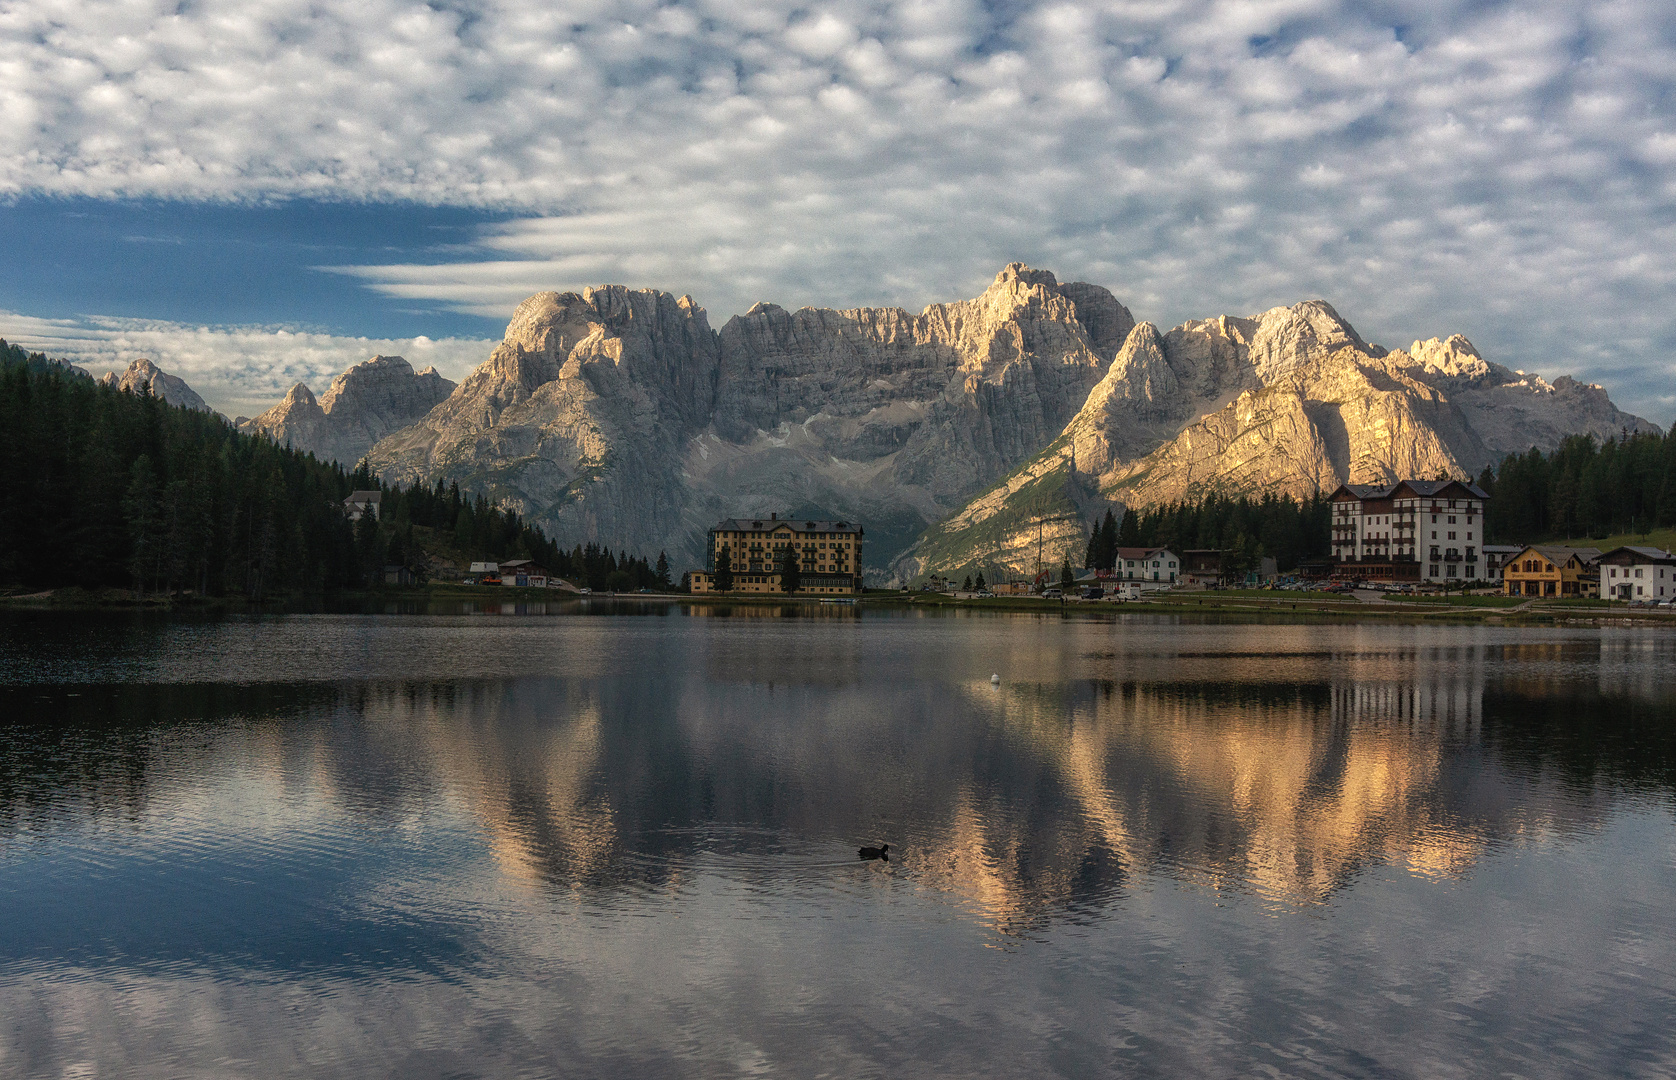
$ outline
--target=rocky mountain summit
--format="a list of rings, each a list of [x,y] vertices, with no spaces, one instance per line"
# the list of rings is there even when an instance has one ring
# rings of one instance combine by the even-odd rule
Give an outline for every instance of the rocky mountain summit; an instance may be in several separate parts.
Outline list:
[[[1351,481],[1472,474],[1509,452],[1552,447],[1575,432],[1604,438],[1655,427],[1616,409],[1601,388],[1560,377],[1551,383],[1488,361],[1458,334],[1392,351],[1367,341],[1327,303],[1313,300],[1247,317],[1222,315],[1165,329],[1141,322],[1107,289],[1011,263],[978,298],[924,308],[789,309],[763,302],[715,330],[692,297],[614,285],[534,295],[520,304],[493,354],[456,387],[431,371],[415,374],[401,357],[377,357],[344,373],[318,403],[304,385],[245,427],[352,465],[364,455],[386,480],[452,481],[519,511],[565,544],[592,541],[642,552],[667,551],[677,566],[699,564],[704,530],[719,518],[780,512],[865,521],[876,580],[977,566],[1024,568],[1082,546],[1089,520],[1109,507],[1269,490],[1304,495]]]
[[[893,568],[903,578],[975,564],[1031,568],[1044,533],[1054,562],[1086,536],[1081,521],[1104,505],[1143,506],[1227,494],[1273,491],[1302,497],[1346,483],[1385,483],[1404,477],[1471,476],[1510,453],[1555,446],[1569,434],[1588,434],[1603,439],[1658,427],[1614,408],[1603,389],[1563,377],[1552,383],[1485,361],[1463,336],[1415,342],[1407,352],[1369,344],[1325,302],[1311,301],[1250,318],[1222,318],[1184,324],[1164,335],[1144,322],[1132,331],[1101,383],[1066,429],[1041,455],[931,529]]]
[[[718,518],[808,507],[868,522],[870,546],[898,552],[965,498],[1037,453],[1076,413],[1134,323],[1128,311],[1098,285],[1058,283],[1052,274],[1013,263],[975,300],[930,306],[917,315],[898,309],[786,309],[761,303],[714,332],[692,298],[615,286],[537,295],[520,305],[495,353],[423,421],[382,441],[370,455],[375,470],[393,479],[444,477],[508,503],[566,539],[593,539],[646,551],[662,549],[690,564],[699,558],[704,530]]]
[[[113,372],[108,372],[98,381],[103,385],[114,386],[120,390],[137,393],[147,390],[154,396],[168,404],[206,412],[212,411],[202,398],[181,379],[162,371],[149,359],[141,358],[133,361],[120,376]]]
[[[252,419],[238,419],[240,430],[267,435],[281,444],[308,451],[323,460],[333,460],[352,469],[379,440],[420,420],[454,391],[456,384],[442,377],[432,366],[416,373],[402,356],[376,356],[339,374],[318,402],[307,386],[298,382],[279,405]]]

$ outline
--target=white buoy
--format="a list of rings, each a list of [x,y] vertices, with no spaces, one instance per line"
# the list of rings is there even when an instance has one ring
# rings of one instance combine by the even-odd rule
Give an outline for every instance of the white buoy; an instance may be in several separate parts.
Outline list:
[[[991,684],[999,684],[1001,680],[998,674],[992,674],[991,679]]]

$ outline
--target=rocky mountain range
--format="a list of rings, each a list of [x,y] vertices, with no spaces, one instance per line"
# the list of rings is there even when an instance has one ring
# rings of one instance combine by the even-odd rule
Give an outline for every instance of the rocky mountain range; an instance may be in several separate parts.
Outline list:
[[[667,551],[677,566],[698,564],[705,529],[719,518],[785,512],[864,521],[870,575],[879,580],[975,566],[1021,569],[1034,563],[1038,541],[1055,562],[1065,549],[1080,553],[1090,519],[1108,507],[1195,498],[1209,492],[1284,491],[1293,495],[1404,476],[1472,475],[1509,452],[1552,447],[1574,432],[1604,437],[1659,429],[1614,407],[1602,389],[1561,377],[1552,383],[1487,361],[1461,336],[1415,342],[1405,352],[1368,343],[1326,302],[1310,301],[1248,317],[1218,316],[1164,330],[1134,317],[1107,289],[1011,263],[980,297],[910,312],[897,308],[787,310],[764,302],[715,330],[692,297],[614,286],[534,295],[518,306],[500,346],[457,387],[396,357],[377,357],[344,373],[318,403],[301,384],[279,406],[241,426],[350,465],[364,457],[387,480],[449,480],[517,509],[567,544],[589,540],[641,552]]]
[[[298,382],[280,404],[254,418],[237,417],[235,424],[247,432],[263,434],[284,445],[313,452],[317,457],[352,468],[383,438],[417,422],[454,392],[456,385],[429,367],[417,374],[402,356],[376,356],[339,374],[318,402],[306,385]]]
[[[133,361],[123,373],[108,372],[98,380],[103,385],[114,386],[120,390],[137,393],[147,390],[154,396],[171,405],[208,412],[212,411],[203,399],[184,380],[162,371],[149,359],[141,358]]]

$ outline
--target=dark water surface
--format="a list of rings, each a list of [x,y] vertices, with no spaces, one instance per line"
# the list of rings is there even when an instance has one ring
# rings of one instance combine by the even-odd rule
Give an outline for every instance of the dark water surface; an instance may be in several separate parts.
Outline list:
[[[551,616],[300,616],[192,621],[45,614],[0,616],[0,1077],[947,1076],[1647,1077],[1676,1075],[1676,635],[1652,630],[1260,625],[1016,616],[681,611]],[[857,845],[890,842],[890,862],[857,860]]]

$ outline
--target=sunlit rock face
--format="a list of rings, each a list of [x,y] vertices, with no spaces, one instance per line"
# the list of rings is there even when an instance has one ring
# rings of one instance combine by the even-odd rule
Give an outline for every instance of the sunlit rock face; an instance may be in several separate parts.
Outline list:
[[[378,440],[417,421],[451,393],[456,385],[431,368],[416,373],[402,356],[376,356],[339,374],[325,394],[318,401],[304,384],[296,384],[279,405],[239,425],[244,430],[265,435],[282,444],[353,468]]]
[[[1126,308],[1098,285],[1060,285],[1052,274],[1013,263],[975,300],[931,306],[916,316],[900,309],[786,309],[764,302],[711,333],[703,310],[686,297],[614,286],[533,297],[520,306],[495,354],[421,423],[384,441],[372,455],[385,477],[455,479],[521,510],[566,542],[592,539],[641,551],[667,550],[678,560],[697,561],[705,528],[721,517],[809,507],[867,523],[870,555],[888,557],[971,493],[1040,451],[1076,413],[1134,324]]]
[[[147,358],[136,359],[119,377],[115,372],[108,372],[99,380],[102,385],[113,386],[120,390],[137,393],[147,390],[155,397],[172,406],[181,406],[199,411],[210,412],[208,405],[184,380],[163,371]]]
[[[519,306],[494,354],[455,389],[433,373],[413,374],[400,358],[377,358],[348,372],[317,402],[302,388],[245,427],[349,464],[363,455],[388,480],[452,481],[520,512],[566,545],[592,541],[651,555],[663,549],[678,568],[699,565],[705,529],[719,518],[784,512],[864,522],[868,531],[866,572],[876,581],[974,569],[1030,572],[1080,558],[1090,522],[1110,508],[1196,499],[1213,492],[1310,494],[1348,483],[1473,474],[1508,452],[1555,446],[1566,436],[1657,429],[1614,408],[1601,389],[1560,377],[1551,384],[1487,361],[1458,334],[1392,351],[1368,342],[1330,305],[1317,299],[1247,317],[1219,316],[1168,329],[1140,322],[1109,291],[1014,262],[979,297],[911,312],[896,308],[790,310],[762,302],[716,331],[693,298],[617,285],[533,296]]]
[[[1554,448],[1571,433],[1607,438],[1660,429],[1614,408],[1603,389],[1562,377],[1552,383],[1485,361],[1461,335],[1415,342],[1407,352],[1367,343],[1329,304],[1311,300],[1252,319],[1227,317],[1189,322],[1163,335],[1146,322],[1134,328],[1100,383],[1046,451],[929,529],[893,568],[898,579],[977,566],[1028,573],[1068,556],[1078,561],[1090,521],[1107,507],[1194,501],[1210,494],[1282,493],[1301,498],[1344,483],[1385,483],[1407,477],[1471,477],[1508,453]]]

